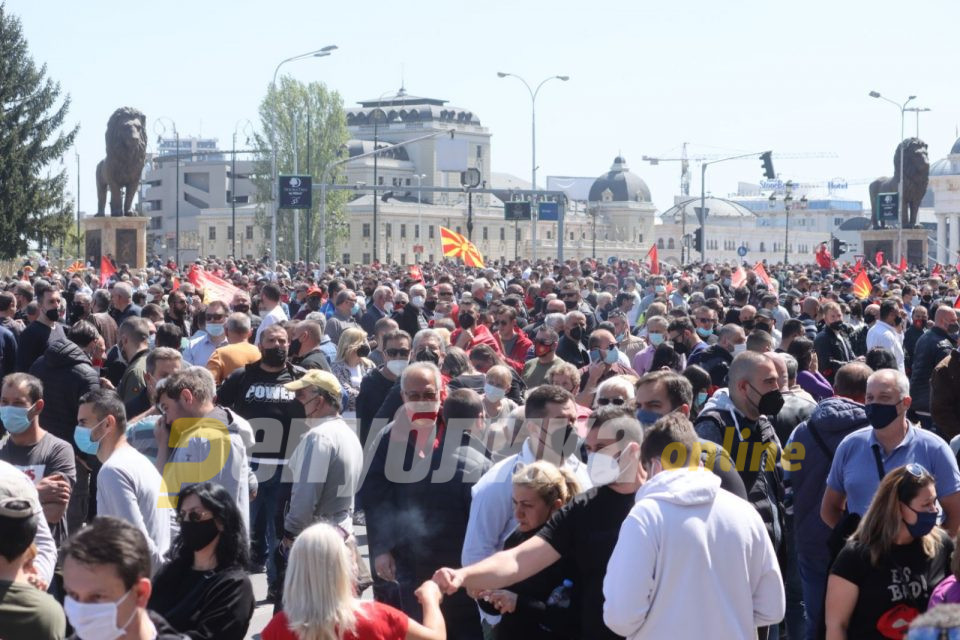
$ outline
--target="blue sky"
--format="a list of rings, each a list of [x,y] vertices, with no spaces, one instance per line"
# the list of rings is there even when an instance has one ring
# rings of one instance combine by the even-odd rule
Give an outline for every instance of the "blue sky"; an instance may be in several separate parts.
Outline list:
[[[837,153],[837,159],[777,161],[780,177],[808,181],[845,177],[852,182],[890,173],[900,126],[898,109],[866,95],[872,88],[899,101],[911,94],[932,112],[921,115],[920,136],[929,143],[931,162],[944,156],[953,143],[960,118],[960,84],[956,80],[959,2],[830,2],[811,0],[801,3],[690,0],[686,2],[473,2],[269,2],[206,0],[157,2],[6,0],[7,11],[20,17],[33,55],[73,98],[70,120],[81,124],[76,148],[81,158],[81,210],[95,209],[94,167],[103,154],[103,131],[111,111],[126,104],[145,111],[153,148],[157,116],[174,118],[182,135],[216,136],[227,147],[238,120],[256,120],[256,108],[280,59],[329,44],[340,46],[332,57],[290,63],[283,72],[304,81],[321,80],[341,92],[347,106],[399,87],[402,70],[410,94],[438,97],[474,111],[491,131],[493,169],[530,178],[530,100],[517,80],[496,78],[497,70],[518,73],[532,83],[552,74],[568,74],[571,81],[547,84],[537,101],[539,183],[548,175],[600,175],[620,151],[649,186],[659,208],[670,207],[680,182],[676,163],[652,167],[641,161],[641,155],[677,154],[682,141],[691,142],[694,154],[763,150]],[[747,160],[709,168],[706,188],[719,196],[735,191],[737,182],[760,180],[759,161]],[[69,154],[70,190],[76,189],[75,157]],[[848,196],[865,199],[866,184],[851,186]],[[909,113],[906,130],[911,136],[916,122]],[[698,174],[691,189],[699,193]]]

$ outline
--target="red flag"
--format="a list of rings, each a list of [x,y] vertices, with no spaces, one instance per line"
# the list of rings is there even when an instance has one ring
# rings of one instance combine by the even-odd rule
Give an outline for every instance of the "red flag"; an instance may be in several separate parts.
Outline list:
[[[777,291],[779,283],[771,278],[767,272],[762,262],[757,262],[753,269],[757,276],[759,278],[766,284],[768,291]]]
[[[116,274],[116,269],[108,257],[102,255],[101,262],[100,286],[105,286],[110,277]]]
[[[172,284],[171,291],[175,291],[179,289],[180,285],[180,281],[179,277],[174,276],[173,278],[172,276]]]
[[[878,268],[882,266],[884,262],[884,253],[882,250],[878,250],[875,255],[875,259],[874,262]]]
[[[854,295],[861,299],[865,299],[869,296],[872,289],[872,285],[865,271],[860,271],[854,282],[853,289]]]
[[[938,262],[931,271],[930,273],[930,277],[938,277],[942,276],[942,272],[941,265],[940,266]]]
[[[901,272],[905,271],[907,268],[907,262],[905,256],[901,256],[901,258],[900,262],[898,266],[898,271]]]
[[[656,244],[653,244],[647,254],[646,257],[650,259],[650,264],[649,266],[651,274],[656,275],[660,275],[660,270],[658,256],[658,252]]]
[[[411,265],[409,268],[409,276],[414,280],[420,282],[424,282],[422,272],[419,266],[415,265]]]
[[[204,303],[207,304],[213,300],[220,300],[228,304],[230,303],[235,293],[240,291],[237,287],[210,273],[206,273],[194,265],[191,269],[188,275],[188,280],[196,286],[204,290]]]
[[[958,296],[955,303],[955,308],[960,309],[960,296]]]
[[[731,276],[731,287],[735,289],[743,285],[746,281],[746,274],[745,270],[741,267],[736,267]]]

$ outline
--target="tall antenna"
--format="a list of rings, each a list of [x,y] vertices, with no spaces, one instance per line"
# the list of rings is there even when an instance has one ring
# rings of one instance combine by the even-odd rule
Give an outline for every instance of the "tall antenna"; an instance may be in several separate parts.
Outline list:
[[[404,63],[401,63],[401,83],[400,94],[404,94],[405,92],[405,74]]]

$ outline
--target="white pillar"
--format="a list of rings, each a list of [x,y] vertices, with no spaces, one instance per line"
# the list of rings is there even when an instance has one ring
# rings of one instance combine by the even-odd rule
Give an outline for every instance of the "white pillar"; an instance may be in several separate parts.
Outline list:
[[[956,264],[958,260],[958,251],[960,251],[960,214],[955,214],[951,216],[949,237],[950,235],[949,250],[947,261],[948,264]]]
[[[937,263],[942,264],[947,264],[947,247],[946,245],[947,239],[946,216],[942,214],[937,214],[937,250],[936,254],[937,258]]]

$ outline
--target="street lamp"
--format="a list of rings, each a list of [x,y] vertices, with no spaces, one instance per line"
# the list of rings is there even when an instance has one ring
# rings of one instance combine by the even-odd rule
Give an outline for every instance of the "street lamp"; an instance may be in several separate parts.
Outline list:
[[[902,105],[882,95],[876,91],[870,91],[868,96],[881,99],[895,106],[900,111],[901,117],[901,127],[899,144],[900,152],[898,192],[898,215],[899,219],[897,239],[897,250],[895,253],[895,259],[899,261],[902,251],[902,232],[904,212],[903,192],[904,174],[904,169],[903,165],[904,157],[904,144],[903,146],[905,113],[907,105],[917,97],[911,94]],[[870,205],[876,206],[874,202]]]
[[[162,116],[155,119],[155,128],[160,127],[160,132],[158,135],[158,146],[162,140],[162,135],[166,132],[166,128],[161,121],[166,120],[170,122],[174,133],[176,149],[175,156],[175,173],[176,171],[175,188],[175,259],[178,270],[181,266],[180,257],[180,219],[179,208],[180,190],[179,186],[180,182],[180,145],[179,134],[175,122],[170,118]]]
[[[422,212],[421,208],[422,204],[422,179],[426,177],[426,174],[417,174],[413,177],[417,178],[418,186],[417,200],[418,226],[417,238],[419,251],[417,252],[417,263],[422,262],[423,258],[422,252],[424,239],[425,235],[422,222]]]
[[[905,111],[910,112],[914,112],[916,117],[916,122],[915,137],[919,138],[919,114],[922,112],[930,112],[932,109],[924,107],[923,108],[917,107],[910,107],[905,109]]]
[[[788,180],[785,184],[783,200],[785,211],[785,231],[784,254],[784,265],[789,264],[789,241],[790,213],[794,205],[793,193],[794,183]],[[797,206],[801,209],[806,209],[808,202],[806,195],[803,195],[800,199]],[[771,207],[774,207],[777,201],[776,193],[772,193],[769,198]]]
[[[522,82],[529,92],[531,99],[531,153],[532,157],[531,168],[531,189],[536,191],[537,187],[536,174],[537,170],[536,153],[536,120],[535,109],[536,99],[540,89],[546,83],[553,79],[557,79],[565,82],[569,80],[569,76],[565,75],[558,75],[550,76],[541,81],[534,90],[526,80],[520,76],[512,73],[502,72],[496,72],[499,78],[513,77]],[[531,206],[532,236],[532,259],[536,260],[537,224],[537,215]]]
[[[231,249],[234,259],[238,258],[237,249],[237,239],[238,233],[236,223],[236,153],[236,140],[238,131],[242,128],[246,136],[246,145],[249,146],[253,129],[252,123],[247,119],[242,119],[237,121],[232,137],[231,183],[231,207],[233,235]],[[242,236],[241,238],[241,255],[242,253]]]
[[[271,256],[275,267],[277,262],[277,232],[276,228],[279,197],[277,186],[277,143],[276,120],[276,110],[274,109],[271,116],[271,126],[273,139],[272,176],[271,193],[273,204],[273,213],[271,221]],[[271,85],[271,93],[276,94],[276,81],[279,70],[286,63],[312,57],[326,57],[339,48],[335,45],[330,45],[320,49],[297,55],[283,60],[276,66]]]

